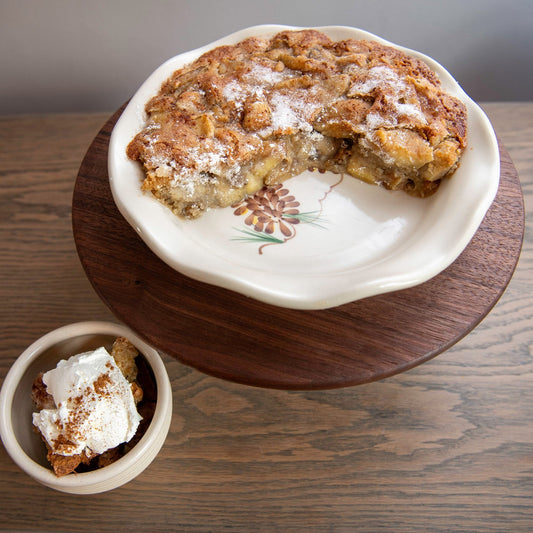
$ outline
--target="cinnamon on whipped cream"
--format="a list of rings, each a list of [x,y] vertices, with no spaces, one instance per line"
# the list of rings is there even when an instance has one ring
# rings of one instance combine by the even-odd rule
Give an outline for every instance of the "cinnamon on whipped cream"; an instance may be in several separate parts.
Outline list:
[[[123,376],[113,357],[102,347],[90,352],[81,353],[59,362],[56,368],[45,373],[41,378],[48,392],[53,398],[56,408],[46,408],[33,414],[33,423],[39,430],[49,447],[52,453],[67,456],[82,454],[91,457],[102,453],[132,439],[136,432],[142,417],[138,414],[130,382]]]

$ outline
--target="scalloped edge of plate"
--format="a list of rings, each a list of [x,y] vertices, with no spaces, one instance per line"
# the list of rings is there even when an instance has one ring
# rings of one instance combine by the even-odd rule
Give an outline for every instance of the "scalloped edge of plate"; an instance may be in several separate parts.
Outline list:
[[[433,219],[429,226],[416,231],[397,243],[390,255],[371,259],[367,264],[315,272],[287,272],[279,261],[258,263],[246,255],[246,260],[202,245],[200,228],[202,218],[192,221],[181,221],[152,197],[141,192],[140,187],[143,172],[138,163],[128,160],[125,154],[126,146],[144,122],[144,103],[158,91],[161,84],[170,74],[208,50],[221,45],[234,43],[251,36],[270,36],[279,31],[304,29],[303,27],[276,25],[261,25],[247,28],[201,47],[178,55],[166,61],[151,74],[135,93],[115,125],[109,144],[108,170],[112,194],[119,211],[153,252],[175,270],[194,279],[238,292],[269,304],[296,309],[322,309],[337,306],[363,298],[411,287],[427,281],[452,264],[472,239],[494,199],[499,186],[500,166],[498,143],[492,125],[483,111],[464,91],[448,71],[433,59],[416,51],[395,44],[363,30],[344,26],[314,27],[335,39],[353,38],[373,40],[392,46],[424,61],[436,72],[446,90],[462,100],[468,111],[467,149],[453,178],[444,182],[434,196],[427,200],[422,219]]]

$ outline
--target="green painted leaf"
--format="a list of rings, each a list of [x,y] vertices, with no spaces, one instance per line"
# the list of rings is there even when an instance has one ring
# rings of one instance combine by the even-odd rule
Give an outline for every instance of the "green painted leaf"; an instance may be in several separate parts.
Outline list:
[[[244,242],[259,243],[274,243],[281,244],[285,242],[284,240],[268,234],[251,230],[234,228],[239,232],[243,234],[243,236],[237,237],[232,238],[231,240]]]
[[[282,218],[287,219],[298,219],[302,223],[309,224],[325,229],[324,223],[328,222],[320,216],[320,211],[311,211],[309,212],[305,212],[296,214],[286,215],[282,216]]]

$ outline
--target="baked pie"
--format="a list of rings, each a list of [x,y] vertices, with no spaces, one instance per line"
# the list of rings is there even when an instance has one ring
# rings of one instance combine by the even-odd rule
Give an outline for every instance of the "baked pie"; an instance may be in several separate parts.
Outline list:
[[[280,182],[309,169],[347,174],[366,182],[425,198],[435,192],[443,178],[455,172],[466,146],[466,108],[462,102],[444,91],[437,76],[425,63],[394,48],[372,41],[350,39],[335,41],[317,30],[281,31],[270,39],[252,37],[233,45],[215,48],[172,74],[145,107],[147,118],[144,128],[132,139],[127,148],[128,158],[141,162],[145,172],[142,189],[148,191],[181,218],[196,218],[210,208],[231,206],[268,185]]]

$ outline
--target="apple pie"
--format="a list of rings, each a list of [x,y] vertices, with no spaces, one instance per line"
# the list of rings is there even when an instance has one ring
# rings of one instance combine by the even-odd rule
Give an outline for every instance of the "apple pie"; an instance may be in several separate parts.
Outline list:
[[[162,85],[159,92],[146,105],[146,124],[127,146],[127,157],[141,163],[144,169],[143,191],[148,191],[181,218],[196,218],[210,208],[231,206],[268,185],[280,182],[308,170],[328,171],[350,175],[365,182],[423,197],[433,194],[443,179],[454,172],[466,147],[466,108],[462,102],[444,91],[436,74],[422,61],[392,47],[371,41],[350,39],[335,41],[317,30],[282,31],[270,39],[253,37],[232,45],[215,48],[172,74]]]

